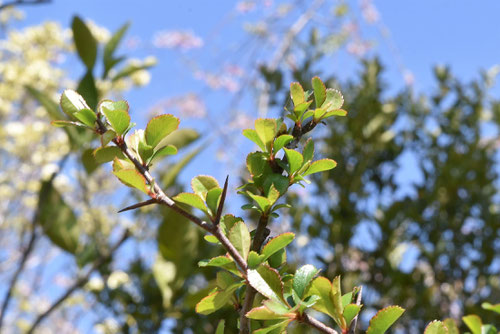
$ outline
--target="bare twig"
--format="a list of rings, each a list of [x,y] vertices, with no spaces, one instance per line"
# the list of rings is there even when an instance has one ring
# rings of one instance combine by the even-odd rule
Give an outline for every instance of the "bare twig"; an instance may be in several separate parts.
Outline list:
[[[31,1],[23,0],[14,0],[16,1],[12,1],[4,3],[0,5],[0,11],[10,7],[13,7],[21,5],[35,5],[49,3],[52,1],[50,0],[35,0]]]
[[[356,331],[357,324],[358,320],[359,312],[354,318],[351,323],[348,334],[354,334]],[[356,297],[356,305],[361,305],[362,297],[362,286],[360,286]]]
[[[327,326],[321,322],[305,313],[302,318],[298,319],[301,322],[319,330],[320,332],[330,334],[337,334],[339,333],[335,330]]]
[[[105,263],[120,246],[127,240],[130,235],[129,231],[126,229],[120,238],[111,248],[108,253],[109,254],[102,255],[94,261],[92,266],[84,276],[75,281],[73,285],[67,289],[65,293],[60,297],[44,312],[39,315],[38,316],[33,323],[27,333],[29,334],[33,333],[35,329],[39,326],[44,319],[50,315],[53,311],[76,291],[88,282],[92,273]]]
[[[118,213],[119,213],[135,209],[146,206],[159,203],[158,202],[158,201],[154,199],[149,199],[149,200],[134,204],[135,205],[128,206],[118,211]]]
[[[0,316],[0,332],[2,327],[3,321],[9,305],[12,295],[15,286],[24,268],[25,264],[33,249],[38,236],[36,232],[36,223],[38,215],[35,214],[31,224],[30,237],[29,241],[22,254],[22,256],[17,268],[10,282],[8,290],[1,307]]]

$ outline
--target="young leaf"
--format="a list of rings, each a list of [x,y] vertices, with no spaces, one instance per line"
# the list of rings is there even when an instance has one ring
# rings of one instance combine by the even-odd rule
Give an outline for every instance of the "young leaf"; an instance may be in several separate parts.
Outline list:
[[[127,101],[119,101],[115,102],[108,100],[106,100],[101,102],[99,106],[99,110],[105,115],[109,123],[113,129],[118,135],[123,135],[128,128],[130,123],[130,116],[128,112],[129,108]]]
[[[285,330],[288,325],[292,320],[293,319],[288,319],[281,322],[271,325],[268,326],[254,331],[253,334],[280,334],[285,333]]]
[[[335,168],[337,164],[334,160],[330,159],[323,159],[315,161],[314,161],[302,176],[305,176],[316,173],[329,170]]]
[[[316,108],[318,108],[322,106],[326,98],[326,87],[319,77],[316,76],[312,78],[312,85],[314,92],[315,102]]]
[[[232,296],[233,292],[239,287],[243,285],[244,283],[239,282],[232,285],[226,289],[221,291],[217,291],[210,294],[201,300],[196,306],[196,312],[205,315],[210,314],[216,311],[221,308],[229,301]]]
[[[305,94],[303,89],[299,82],[293,82],[290,86],[290,95],[292,100],[294,104],[294,106],[296,106],[304,102],[305,102]]]
[[[370,321],[368,329],[366,333],[369,334],[382,334],[386,332],[389,328],[403,313],[404,309],[398,306],[389,306],[379,311]]]
[[[273,312],[266,307],[265,306],[261,306],[251,309],[246,315],[247,318],[257,320],[270,320],[283,319],[287,319],[288,317],[286,316],[277,314]]]
[[[73,114],[78,111],[84,109],[90,109],[86,102],[80,94],[73,90],[68,89],[63,92],[60,99],[60,106],[64,113],[73,118]]]
[[[280,136],[275,139],[273,147],[273,151],[275,154],[280,150],[286,145],[293,140],[293,137],[294,136],[285,134]]]
[[[212,176],[204,175],[201,175],[197,176],[191,180],[191,187],[194,193],[196,194],[205,200],[207,196],[208,191],[209,191],[214,188],[220,188],[218,181],[213,177]]]
[[[251,269],[255,269],[257,266],[263,262],[262,257],[261,255],[254,251],[250,251],[248,255],[248,261],[247,259],[248,265],[248,267]]]
[[[165,115],[160,115],[153,118],[148,122],[145,132],[145,136],[147,144],[152,146],[155,149],[160,142],[171,133],[178,128],[179,124],[179,119],[169,114],[163,114]]]
[[[321,106],[321,108],[327,111],[330,111],[339,109],[342,107],[344,100],[342,95],[339,90],[331,89],[331,88],[326,90],[326,98],[324,102]]]
[[[86,126],[82,124],[78,122],[77,122],[62,120],[53,120],[55,121],[51,121],[51,124],[56,127],[64,127],[71,126],[80,127],[84,127]]]
[[[245,129],[244,131],[243,129],[243,134],[245,137],[249,139],[253,142],[258,145],[261,150],[266,151],[266,147],[255,130],[251,129]]]
[[[113,174],[115,174],[121,182],[130,187],[135,188],[149,195],[150,193],[146,180],[143,175],[140,174],[137,170],[133,169],[120,169],[122,170],[113,171]],[[116,157],[115,160],[116,162]]]
[[[343,313],[343,317],[345,320],[347,326],[350,326],[351,323],[354,318],[359,312],[361,308],[361,305],[353,304],[348,304],[344,309]]]
[[[289,166],[289,174],[292,174],[301,168],[303,163],[303,158],[302,154],[297,151],[290,149],[285,148],[285,153],[288,160]]]
[[[188,193],[181,193],[172,198],[176,201],[185,204],[198,209],[208,214],[208,211],[206,206],[204,202],[201,197],[196,194]]]
[[[483,309],[492,311],[497,313],[500,314],[500,303],[498,304],[492,305],[491,303],[485,302],[481,304],[481,306]]]
[[[299,268],[296,272],[293,279],[293,286],[292,284],[293,289],[296,293],[299,298],[302,299],[306,290],[314,277],[319,271],[312,265],[308,264]]]
[[[163,147],[158,150],[154,152],[150,159],[150,162],[156,161],[161,158],[168,155],[174,155],[178,152],[176,147],[172,145],[168,145],[168,146]]]
[[[222,193],[222,189],[220,188],[212,188],[212,189],[208,191],[206,198],[206,203],[213,216],[216,214],[220,197]]]
[[[454,319],[450,318],[448,318],[443,321],[443,322],[446,327],[448,330],[448,334],[460,334],[460,332]]]
[[[264,296],[274,301],[283,304],[285,307],[287,304],[283,296],[283,284],[280,277],[279,273],[274,269],[262,263],[257,269],[249,269],[247,274],[248,280],[251,286]]]
[[[476,315],[471,314],[466,316],[462,317],[462,319],[469,329],[471,330],[472,334],[481,334],[482,322],[481,318]]]
[[[347,115],[347,111],[342,109],[339,109],[335,110],[329,111],[323,114],[321,118],[324,119],[328,118],[332,116],[345,116]]]
[[[220,320],[216,329],[215,334],[224,334],[225,322],[225,320]]]
[[[97,54],[97,42],[93,36],[90,30],[82,20],[77,16],[73,17],[72,25],[73,37],[76,49],[80,58],[84,63],[89,71],[94,67]]]
[[[434,320],[426,326],[424,333],[425,334],[448,334],[448,330],[444,324],[440,321]]]
[[[281,234],[274,238],[269,241],[263,248],[261,252],[263,256],[262,262],[266,260],[272,255],[278,251],[284,248],[293,241],[294,237],[295,237],[294,233],[290,232],[286,232],[286,233]]]
[[[97,163],[100,164],[112,161],[117,157],[120,159],[124,159],[125,158],[119,147],[114,146],[110,146],[108,147],[100,147],[93,151],[93,155]]]
[[[265,197],[259,195],[255,195],[250,192],[247,191],[246,194],[254,200],[258,204],[261,211],[266,213],[271,206],[271,205],[270,201]]]
[[[82,109],[77,111],[72,115],[76,118],[82,123],[88,126],[89,127],[93,128],[97,119],[96,115],[92,110],[88,109]]]
[[[277,123],[275,119],[257,119],[255,122],[255,129],[258,136],[264,145],[266,152],[270,152],[271,143],[273,142],[277,131]]]
[[[331,298],[332,284],[327,278],[323,277],[315,278],[307,291],[306,296],[316,295],[321,297],[313,307],[313,309],[326,314],[335,319],[336,312],[335,307]]]
[[[235,223],[233,227],[230,230],[228,234],[228,238],[237,250],[245,260],[247,259],[249,250],[250,250],[251,240],[250,234],[246,225],[243,221],[240,221]]]
[[[200,134],[194,129],[182,128],[184,129],[178,129],[167,136],[156,146],[160,147],[164,147],[168,145],[174,145],[177,149],[181,149],[187,146],[195,141],[200,138]]]
[[[209,266],[214,267],[219,267],[224,269],[238,276],[240,276],[241,275],[237,268],[235,263],[234,262],[229,256],[223,255],[222,256],[218,256],[210,259],[208,260],[202,260],[197,264],[201,267],[205,267]]]

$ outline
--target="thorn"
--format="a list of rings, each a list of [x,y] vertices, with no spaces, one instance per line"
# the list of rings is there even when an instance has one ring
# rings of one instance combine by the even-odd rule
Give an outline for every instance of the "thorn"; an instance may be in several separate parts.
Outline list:
[[[158,203],[156,199],[152,199],[132,205],[122,209],[117,212],[119,213],[135,209],[145,206],[153,204]]]
[[[226,195],[227,193],[228,181],[229,175],[227,175],[224,185],[219,204],[214,222],[214,225],[218,225],[220,221],[224,204]]]

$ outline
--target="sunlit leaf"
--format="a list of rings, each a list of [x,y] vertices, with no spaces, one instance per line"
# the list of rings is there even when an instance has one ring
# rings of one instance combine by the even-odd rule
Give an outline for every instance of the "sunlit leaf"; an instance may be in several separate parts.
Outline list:
[[[334,160],[330,159],[323,159],[315,161],[314,161],[302,176],[305,176],[316,173],[329,170],[335,168],[337,164]]]
[[[425,334],[448,334],[448,330],[444,324],[440,321],[434,320],[426,326],[424,333]]]
[[[164,114],[155,117],[150,120],[147,125],[145,131],[145,136],[147,144],[152,146],[155,150],[157,146],[161,141],[178,128],[179,124],[179,119],[172,115],[168,114]]]
[[[251,240],[250,234],[246,225],[243,221],[237,221],[234,225],[229,231],[228,238],[236,249],[245,260],[247,259],[249,250],[250,250]]]
[[[313,265],[307,264],[298,269],[295,273],[293,280],[293,286],[292,284],[293,289],[297,294],[297,295],[301,300],[304,295],[304,293],[308,287],[314,277],[319,271]]]
[[[201,197],[204,201],[205,200],[208,192],[209,191],[214,188],[220,188],[218,181],[213,177],[212,176],[204,175],[198,175],[191,180],[191,187],[194,193]]]
[[[94,66],[97,55],[97,42],[90,30],[84,22],[76,15],[73,19],[72,24],[73,38],[77,52],[80,58],[84,63],[90,71]]]
[[[117,134],[121,135],[128,129],[130,122],[129,107],[127,101],[120,101],[114,102],[109,100],[105,100],[100,103],[99,108],[101,112],[105,115],[109,123],[113,129]]]
[[[366,333],[369,334],[382,334],[386,332],[390,327],[403,313],[404,309],[398,306],[389,306],[377,312],[377,313],[370,321],[368,329]]]
[[[318,78],[317,76],[312,78],[312,88],[313,86],[315,100],[316,108],[318,108],[323,105],[324,102],[326,98],[326,87],[319,77]]]
[[[271,239],[262,249],[261,253],[263,256],[262,262],[266,260],[272,255],[278,251],[284,248],[293,241],[295,236],[294,233],[290,232],[286,232],[286,233],[281,234]]]

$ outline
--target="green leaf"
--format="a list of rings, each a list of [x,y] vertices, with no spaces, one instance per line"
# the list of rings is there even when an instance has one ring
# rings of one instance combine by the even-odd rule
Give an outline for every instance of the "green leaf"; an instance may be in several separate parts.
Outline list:
[[[349,304],[344,308],[343,315],[343,316],[348,327],[351,323],[354,318],[359,312],[361,308],[361,305],[353,304]]]
[[[288,317],[286,316],[277,314],[273,312],[266,307],[265,306],[262,306],[254,308],[253,309],[246,313],[246,317],[250,319],[259,320],[268,320],[283,319],[287,319]]]
[[[340,91],[331,88],[326,90],[326,98],[324,102],[320,107],[328,112],[329,111],[340,109],[342,107],[344,100],[342,95]]]
[[[282,249],[284,248],[293,241],[295,236],[294,233],[290,232],[286,232],[286,233],[281,234],[271,239],[263,248],[261,252],[261,254],[265,257],[261,260],[263,261],[267,260],[270,256]]]
[[[277,124],[276,119],[257,119],[255,122],[255,129],[258,136],[264,145],[266,152],[270,152],[271,146],[274,140],[277,130]]]
[[[262,257],[261,255],[254,251],[250,251],[248,255],[248,261],[247,259],[248,265],[248,266],[250,269],[254,269],[256,268],[263,262]]]
[[[347,325],[343,316],[343,306],[341,298],[341,293],[340,276],[337,276],[332,280],[331,298],[335,310],[334,315],[334,319],[338,325],[342,328],[346,328],[348,326]]]
[[[304,102],[305,102],[305,96],[304,91],[301,85],[297,82],[293,82],[290,86],[290,95],[292,100],[294,104],[294,106],[296,106]]]
[[[316,76],[312,78],[312,85],[314,92],[315,102],[316,108],[318,108],[322,106],[326,98],[326,87],[325,85],[319,77]]]
[[[234,284],[226,289],[222,291],[217,291],[212,293],[201,300],[196,306],[196,312],[202,314],[207,315],[212,313],[226,305],[231,298],[234,291],[238,288],[244,284],[239,282]]]
[[[100,164],[108,162],[113,161],[116,156],[120,159],[124,159],[125,158],[122,152],[119,147],[113,146],[109,146],[107,147],[100,147],[93,151],[93,155],[97,163]]]
[[[96,86],[94,77],[91,70],[88,70],[82,78],[79,83],[77,88],[77,92],[85,99],[90,107],[89,108],[93,110],[96,108],[98,100],[98,92]]]
[[[76,216],[70,206],[67,205],[62,197],[59,193],[53,186],[52,180],[42,182],[41,188],[39,193],[37,213],[38,222],[41,226],[44,232],[55,245],[70,253],[75,254],[79,247],[79,237],[81,233],[78,225]]]
[[[326,277],[321,277],[315,278],[307,291],[306,296],[316,295],[322,297],[313,307],[313,309],[326,314],[335,319],[336,312],[335,307],[331,298],[332,284]]]
[[[460,332],[454,319],[450,318],[448,318],[443,321],[445,325],[448,330],[448,334],[460,334]]]
[[[312,139],[310,138],[309,138],[306,143],[303,150],[303,156],[304,162],[312,161],[314,154],[314,143]]]
[[[53,120],[55,121],[51,121],[51,124],[56,127],[66,127],[70,126],[81,127],[86,127],[80,123],[71,121],[61,120]]]
[[[269,165],[265,156],[262,152],[254,152],[249,154],[248,155],[246,161],[247,168],[252,177],[255,177],[264,174],[268,174],[272,173],[272,171]]]
[[[178,151],[176,147],[172,145],[169,145],[161,148],[155,152],[154,152],[149,161],[148,164],[151,163],[158,161],[161,158],[169,155],[173,155],[177,154]]]
[[[297,151],[290,149],[284,148],[285,152],[289,165],[289,174],[292,174],[301,168],[303,163],[303,158],[302,154]]]
[[[389,306],[377,312],[377,313],[370,321],[368,329],[366,333],[369,334],[382,334],[386,332],[389,328],[403,313],[404,309],[398,306]]]
[[[481,304],[481,306],[483,309],[492,311],[497,313],[500,314],[500,304],[491,305],[493,304],[486,302],[485,302]]]
[[[285,264],[287,259],[286,254],[286,250],[283,248],[282,248],[270,256],[267,260],[269,264],[272,268],[278,268]]]
[[[130,187],[135,188],[143,192],[148,195],[151,194],[145,178],[137,170],[133,169],[120,169],[122,170],[113,171],[113,174],[115,174],[121,182]]]
[[[425,334],[448,334],[448,330],[444,324],[440,321],[434,320],[426,326],[424,333]]]
[[[116,138],[117,134],[112,130],[108,130],[103,134],[101,136],[101,145],[104,147],[115,138]]]
[[[228,234],[228,238],[234,246],[238,252],[245,260],[247,259],[249,250],[250,250],[251,240],[250,234],[246,225],[243,221],[237,221],[234,225],[230,230]]]
[[[176,201],[185,204],[198,209],[202,211],[208,215],[208,211],[206,206],[203,200],[199,195],[191,193],[181,193],[172,198]]]
[[[113,57],[114,53],[123,37],[126,32],[130,26],[130,23],[125,23],[119,30],[115,32],[111,38],[107,43],[104,48],[103,57],[104,68],[103,79],[112,67],[117,63],[115,58]]]
[[[191,180],[191,187],[194,193],[201,197],[204,201],[205,200],[208,192],[209,191],[214,188],[220,188],[218,181],[213,177],[212,176],[204,175],[199,175],[197,176]]]
[[[264,151],[266,151],[266,147],[255,130],[251,129],[247,129],[243,130],[243,135],[247,138],[249,139],[257,145],[261,149]]]
[[[294,136],[285,134],[280,136],[275,139],[273,147],[273,151],[275,154],[293,140],[293,137]]]
[[[215,334],[224,334],[225,322],[225,320],[220,320],[216,329]]]
[[[92,34],[90,30],[81,19],[77,15],[73,19],[72,24],[73,38],[77,52],[80,58],[84,63],[89,71],[94,67],[97,54],[97,42]]]
[[[329,111],[323,114],[321,118],[324,119],[328,118],[332,116],[347,116],[347,111],[342,109],[339,109],[335,110]]]
[[[212,188],[212,189],[208,191],[206,198],[206,203],[208,207],[212,214],[213,215],[215,215],[217,211],[218,206],[220,197],[222,193],[222,189],[220,188]]]
[[[295,274],[293,280],[293,286],[292,284],[293,289],[297,294],[300,299],[302,299],[306,290],[314,277],[318,273],[319,269],[318,271],[313,265],[307,264],[298,269]]]
[[[249,282],[251,286],[264,296],[279,303],[281,303],[285,306],[287,304],[283,296],[283,284],[281,281],[279,273],[274,269],[262,263],[257,269],[249,269],[247,273],[247,277]]]
[[[76,118],[82,123],[94,129],[97,118],[97,117],[95,113],[92,110],[88,109],[82,109],[77,111],[73,114],[75,118]]]
[[[288,319],[281,322],[271,325],[268,326],[264,328],[260,328],[260,329],[254,331],[253,334],[280,334],[284,333],[286,328],[288,325],[292,320],[293,319]]]
[[[179,124],[179,119],[172,115],[168,114],[163,114],[165,115],[160,115],[153,118],[148,122],[145,132],[146,143],[150,145],[156,149],[156,147],[161,141],[178,128]]]
[[[475,315],[471,314],[473,315],[469,315],[462,317],[462,319],[469,329],[471,330],[472,334],[481,334],[482,322],[481,318],[479,316]]]
[[[197,264],[201,267],[205,267],[209,266],[214,267],[219,267],[224,269],[238,276],[241,276],[241,274],[238,270],[235,263],[234,262],[229,256],[223,255],[212,258],[208,260],[202,260]]]
[[[73,114],[83,109],[90,109],[83,97],[74,90],[65,90],[61,96],[60,103],[61,108],[65,114],[66,114],[70,117],[73,117]]]
[[[260,209],[263,213],[268,211],[268,210],[271,206],[271,204],[269,200],[265,197],[258,195],[252,194],[251,192],[247,192],[245,193],[257,203]]]
[[[109,123],[113,129],[117,134],[121,135],[128,129],[130,122],[129,107],[127,101],[119,101],[115,102],[107,100],[100,102],[99,108],[101,112],[105,115]]]
[[[97,163],[93,154],[94,149],[87,149],[82,152],[80,159],[85,170],[88,175],[92,174],[99,166],[99,164]]]
[[[481,333],[484,334],[498,334],[496,327],[490,324],[486,324],[482,326]]]
[[[320,160],[314,161],[302,176],[306,176],[312,174],[324,171],[330,170],[336,167],[337,163],[334,160],[330,159],[322,159]]]

